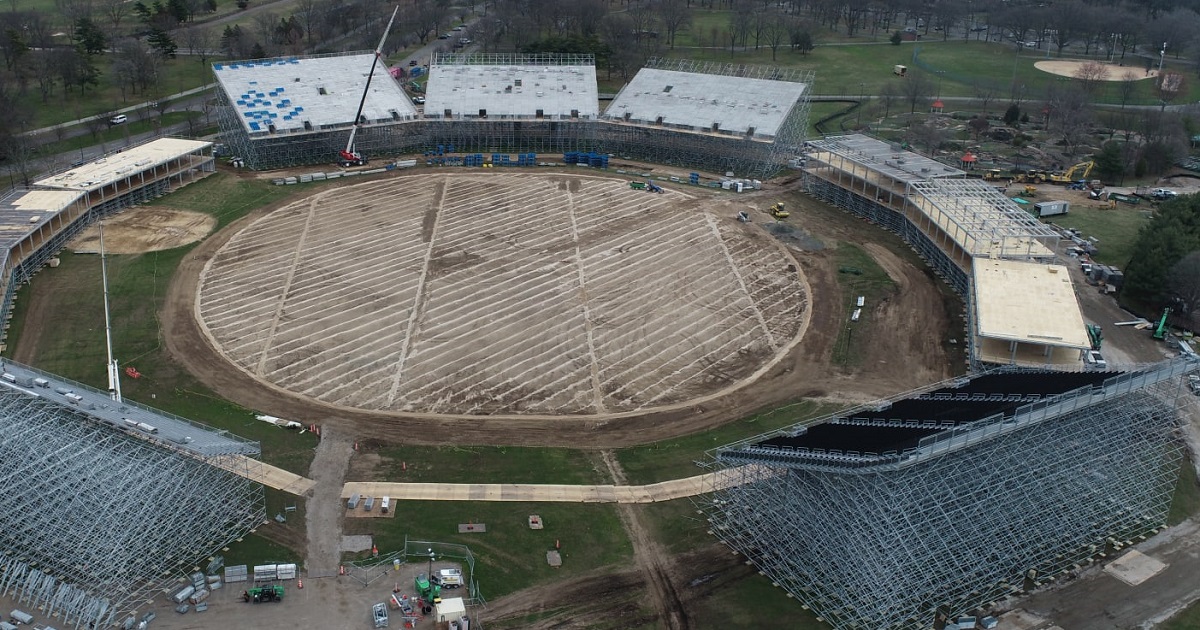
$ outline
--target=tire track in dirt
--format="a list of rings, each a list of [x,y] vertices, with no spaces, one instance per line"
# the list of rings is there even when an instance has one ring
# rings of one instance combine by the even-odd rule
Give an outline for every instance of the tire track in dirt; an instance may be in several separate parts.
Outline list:
[[[639,567],[648,585],[659,613],[659,619],[671,630],[685,630],[691,627],[685,608],[668,572],[670,561],[669,557],[640,520],[637,508],[629,504],[618,504],[617,509],[619,517],[632,544],[635,564]],[[627,486],[627,479],[612,450],[604,450],[600,454],[615,484]]]

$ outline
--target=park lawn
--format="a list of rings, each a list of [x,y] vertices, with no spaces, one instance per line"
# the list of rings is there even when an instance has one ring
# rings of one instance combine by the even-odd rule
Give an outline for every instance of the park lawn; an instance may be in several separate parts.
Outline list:
[[[345,534],[371,534],[382,555],[404,549],[405,539],[461,544],[469,547],[476,560],[475,576],[485,597],[490,600],[537,584],[568,578],[597,568],[632,562],[632,548],[613,505],[603,504],[496,502],[396,501],[393,518],[357,518],[345,520]],[[546,563],[546,552],[555,548],[556,541],[560,544],[563,566],[553,569]],[[464,523],[484,524],[487,532],[458,534],[458,525]],[[544,530],[533,530],[528,527],[528,515],[542,516]]]
[[[272,541],[258,534],[251,533],[246,535],[242,540],[231,543],[222,553],[225,566],[247,565],[249,568],[258,565],[284,563],[302,563],[302,558],[296,551]]]
[[[1072,205],[1068,214],[1051,217],[1048,221],[1067,228],[1079,229],[1085,238],[1092,237],[1096,238],[1097,253],[1093,258],[1098,262],[1124,269],[1132,257],[1134,245],[1140,228],[1150,222],[1147,213],[1152,212],[1152,206],[1145,204],[1134,206],[1119,204],[1114,208],[1104,208]]]
[[[87,134],[41,145],[39,149],[44,155],[54,155],[99,145],[104,150],[120,147],[130,146],[132,136],[175,124],[202,117],[201,112],[168,112],[163,115],[160,123],[157,115],[148,116],[145,120],[140,120],[131,115],[128,123],[114,126],[108,126],[95,135]]]
[[[482,446],[386,446],[367,441],[359,446],[362,452],[377,452],[381,459],[378,465],[373,466],[373,479],[361,479],[412,482],[452,483],[565,484],[595,485],[612,483],[598,457],[589,457],[587,453],[574,449]]]
[[[801,400],[777,408],[766,410],[711,430],[620,450],[615,453],[630,485],[648,484],[696,475],[702,472],[696,465],[696,461],[705,459],[708,450],[743,439],[823,416],[833,412],[839,407],[805,400]]]
[[[198,63],[198,58],[184,56],[171,60],[166,60],[160,72],[161,79],[158,86],[148,93],[128,94],[122,100],[120,90],[114,84],[111,69],[112,55],[103,55],[98,62],[101,72],[98,86],[91,87],[81,96],[77,87],[65,91],[61,85],[56,85],[53,93],[44,103],[35,84],[23,94],[17,93],[18,105],[26,108],[31,115],[30,128],[40,128],[78,119],[85,119],[91,116],[100,115],[143,102],[151,101],[214,82],[209,65]]]

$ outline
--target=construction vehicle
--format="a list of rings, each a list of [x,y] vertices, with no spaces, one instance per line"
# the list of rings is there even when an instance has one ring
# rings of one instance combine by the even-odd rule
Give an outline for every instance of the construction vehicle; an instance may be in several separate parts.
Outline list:
[[[1025,197],[1036,196],[1037,194],[1037,190],[1038,190],[1035,186],[1031,185],[1025,185],[1023,193]]]
[[[629,184],[630,188],[634,190],[645,190],[646,186],[645,182],[637,181],[630,181]]]
[[[1044,183],[1048,177],[1044,171],[1034,170],[1028,170],[1023,172],[1019,173],[1014,176],[1013,181],[1017,183]]]
[[[382,56],[382,49],[399,9],[397,5],[375,51],[372,64],[353,122],[350,135],[345,149],[339,151],[337,163],[342,167],[359,166],[367,164],[368,160],[366,156],[356,150],[354,142],[356,134],[363,121],[362,113],[375,70]]]
[[[646,183],[648,192],[663,194],[665,190],[660,186],[656,185],[653,181],[647,181]]]
[[[785,209],[785,204],[782,202],[776,202],[769,209],[772,216],[776,218],[786,218],[790,216],[790,212]]]
[[[418,596],[426,602],[437,604],[440,601],[440,596],[441,588],[440,584],[435,583],[430,580],[426,573],[420,573],[414,578],[414,583]]]
[[[1170,308],[1164,308],[1162,315],[1152,335],[1153,339],[1158,340],[1164,340],[1167,332],[1167,320],[1170,313]]]
[[[284,587],[280,585],[272,585],[274,586],[255,587],[243,592],[243,601],[256,603],[265,602],[281,601],[284,596]]]
[[[1086,328],[1092,350],[1101,350],[1103,338],[1101,325],[1087,324]]]
[[[1070,184],[1080,180],[1086,180],[1094,166],[1094,161],[1087,161],[1074,165],[1062,173],[1053,173],[1048,176],[1048,181],[1060,184]]]
[[[999,181],[1003,180],[1002,173],[1001,169],[989,169],[983,173],[983,179],[987,181]]]

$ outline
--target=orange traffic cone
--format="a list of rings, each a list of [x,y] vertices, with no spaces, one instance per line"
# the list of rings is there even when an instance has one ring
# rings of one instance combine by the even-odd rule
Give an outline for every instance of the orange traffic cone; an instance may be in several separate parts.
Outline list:
[[[298,579],[297,586],[298,589],[303,589],[303,584],[302,579]]]

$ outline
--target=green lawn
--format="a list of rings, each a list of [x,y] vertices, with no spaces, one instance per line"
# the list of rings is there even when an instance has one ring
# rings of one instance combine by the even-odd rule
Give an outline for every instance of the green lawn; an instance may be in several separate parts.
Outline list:
[[[382,554],[403,549],[405,539],[428,540],[468,545],[476,559],[476,578],[486,599],[492,599],[537,584],[577,575],[597,568],[631,561],[632,549],[613,505],[600,504],[486,502],[398,501],[395,508],[396,517],[388,519],[346,519],[346,534],[372,534]],[[546,564],[546,551],[554,549],[556,540],[561,544],[562,567],[555,569]],[[468,522],[487,525],[484,533],[458,534],[458,524]],[[543,517],[544,530],[530,530],[527,520],[532,513]]]
[[[804,609],[798,601],[788,597],[785,591],[772,585],[768,578],[757,574],[723,585],[720,597],[708,597],[698,601],[691,615],[696,630],[725,630],[729,628],[744,628],[771,627],[772,622],[787,621],[784,626],[792,630],[828,630],[829,626],[817,620],[813,613]]]
[[[170,112],[163,115],[160,123],[156,114],[144,120],[135,119],[136,115],[130,114],[130,123],[107,127],[94,136],[90,133],[59,141],[45,144],[40,147],[41,154],[52,155],[99,145],[107,149],[131,145],[130,138],[135,135],[155,130],[159,128],[201,118],[201,112]],[[53,131],[43,136],[54,138]]]
[[[1116,208],[1100,208],[1072,205],[1068,214],[1049,217],[1048,221],[1069,228],[1079,229],[1084,237],[1095,237],[1098,252],[1094,257],[1097,262],[1124,268],[1132,257],[1133,247],[1139,229],[1150,221],[1146,213],[1152,211],[1152,206],[1145,204],[1134,206],[1119,203]]]
[[[759,413],[708,431],[619,450],[616,454],[630,484],[647,484],[700,474],[695,462],[704,458],[707,450],[746,438],[832,413],[837,407],[804,400]]]
[[[213,82],[211,69],[208,65],[199,63],[198,57],[182,56],[173,60],[166,60],[160,72],[161,79],[157,87],[145,94],[127,94],[123,100],[120,91],[113,83],[113,74],[110,67],[112,55],[104,55],[98,61],[101,72],[98,86],[89,88],[82,96],[76,88],[64,92],[62,85],[56,85],[54,92],[44,103],[34,84],[25,94],[17,94],[19,104],[25,107],[31,115],[30,128],[39,128],[77,119],[83,119],[140,103],[147,102]],[[137,118],[131,114],[130,120]]]
[[[251,569],[255,565],[282,563],[301,563],[302,559],[296,552],[287,547],[278,544],[258,534],[249,534],[240,541],[229,544],[228,551],[222,552],[225,562],[225,566],[246,565]]]
[[[381,457],[380,465],[375,466],[374,475],[378,480],[413,482],[463,483],[603,484],[612,482],[599,463],[587,453],[572,449],[480,446],[393,446],[367,443],[361,448],[366,452],[376,451]]]

